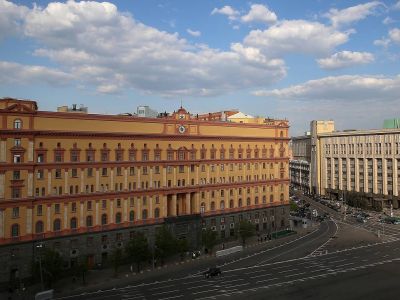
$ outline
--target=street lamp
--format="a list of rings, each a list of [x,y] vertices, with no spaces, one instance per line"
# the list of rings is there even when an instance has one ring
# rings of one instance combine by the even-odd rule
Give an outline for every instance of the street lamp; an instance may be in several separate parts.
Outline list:
[[[43,279],[42,268],[41,254],[41,250],[43,247],[43,243],[40,243],[36,245],[37,250],[38,248],[39,254],[39,263],[40,273],[41,287],[42,292],[44,289]]]

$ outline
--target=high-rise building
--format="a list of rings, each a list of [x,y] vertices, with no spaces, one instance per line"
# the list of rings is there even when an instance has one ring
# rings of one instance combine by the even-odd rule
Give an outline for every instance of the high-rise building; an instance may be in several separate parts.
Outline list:
[[[98,263],[104,263],[112,250],[122,246],[139,231],[144,232],[152,244],[156,228],[166,224],[177,237],[186,239],[191,248],[199,247],[200,230],[207,227],[216,231],[221,240],[233,236],[239,220],[247,219],[254,223],[258,231],[269,232],[288,227],[288,120],[270,120],[264,124],[244,124],[228,122],[203,121],[194,118],[183,108],[172,114],[157,118],[143,118],[120,115],[108,115],[39,111],[35,101],[2,98],[0,102],[1,133],[0,148],[0,244],[2,254],[0,258],[0,281],[6,281],[12,276],[29,277],[31,263],[37,251],[36,244],[41,243],[60,252],[69,265],[74,265],[78,260],[85,259],[90,267]]]

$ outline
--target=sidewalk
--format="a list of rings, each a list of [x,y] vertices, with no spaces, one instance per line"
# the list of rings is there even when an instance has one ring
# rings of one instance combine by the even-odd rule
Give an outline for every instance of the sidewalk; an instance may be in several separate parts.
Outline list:
[[[143,265],[141,273],[136,273],[136,265],[133,266],[133,273],[130,269],[130,265],[124,265],[119,268],[117,277],[112,267],[100,270],[91,270],[87,272],[84,285],[81,278],[77,278],[74,282],[72,277],[63,278],[55,283],[53,287],[55,291],[55,297],[60,297],[72,295],[90,291],[102,290],[142,282],[147,280],[181,272],[185,272],[186,276],[191,270],[206,269],[212,265],[216,265],[221,263],[221,258],[215,257],[215,252],[219,250],[230,248],[241,244],[239,240],[227,242],[215,246],[213,250],[213,255],[201,255],[198,259],[193,259],[186,257],[182,262],[179,257],[175,257],[166,262],[162,267],[158,266],[153,270],[151,265]],[[316,227],[309,227],[308,229],[294,228],[298,233],[275,240],[264,240],[265,234],[261,235],[263,242],[259,241],[257,236],[253,236],[246,241],[245,249],[241,252],[224,257],[223,260],[227,257],[229,261],[237,256],[243,257],[260,250],[275,247],[281,244],[297,238],[310,232]],[[40,283],[29,287],[21,296],[14,293],[12,299],[31,299],[34,294],[40,290]],[[0,294],[0,299],[8,299],[9,293]]]

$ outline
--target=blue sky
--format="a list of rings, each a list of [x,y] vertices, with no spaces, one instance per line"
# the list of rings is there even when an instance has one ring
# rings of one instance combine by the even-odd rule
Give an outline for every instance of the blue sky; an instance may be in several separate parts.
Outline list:
[[[400,67],[400,1],[295,1],[287,0],[255,1],[158,1],[146,0],[95,2],[8,1],[0,0],[0,97],[7,96],[37,100],[41,110],[55,110],[57,106],[75,103],[88,105],[90,112],[110,114],[135,111],[137,105],[147,104],[159,111],[171,111],[177,108],[181,101],[190,112],[197,113],[235,108],[249,114],[290,119],[292,136],[306,131],[312,119],[334,119],[338,129],[357,128],[381,128],[384,118],[400,117]]]

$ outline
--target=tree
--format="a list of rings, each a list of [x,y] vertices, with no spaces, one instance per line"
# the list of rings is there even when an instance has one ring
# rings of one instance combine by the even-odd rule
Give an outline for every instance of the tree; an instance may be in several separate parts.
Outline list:
[[[122,258],[123,254],[121,249],[120,248],[116,248],[112,253],[111,255],[111,259],[115,273],[116,276],[118,274],[118,270],[120,266],[122,263]]]
[[[297,212],[299,208],[298,209],[298,205],[293,201],[290,201],[290,211],[294,211]]]
[[[43,280],[47,287],[51,287],[53,283],[61,277],[63,268],[63,260],[61,256],[58,251],[53,250],[51,249],[45,248],[39,253],[41,261]],[[34,263],[33,273],[35,278],[40,278],[40,264],[39,259]]]
[[[239,237],[240,236],[242,240],[242,244],[245,245],[246,239],[254,235],[255,231],[255,227],[250,221],[246,220],[242,220],[239,224],[239,230],[238,228],[239,233]]]
[[[141,262],[146,261],[149,257],[150,253],[147,239],[143,233],[139,232],[139,233],[135,234],[134,238],[130,240],[126,248],[126,251],[128,256],[134,264],[135,263],[136,263],[138,273],[140,270],[140,266]]]
[[[205,248],[209,251],[209,254],[213,253],[212,252],[213,247],[216,245],[217,241],[217,232],[212,230],[208,228],[207,229],[202,231],[202,243]]]
[[[186,239],[178,239],[177,242],[177,249],[180,255],[181,260],[183,260],[185,252],[189,251],[188,250],[188,244]]]
[[[166,226],[164,226],[159,228],[158,227],[155,238],[156,254],[155,252],[156,257],[160,259],[162,265],[164,264],[164,260],[168,257],[172,255],[177,253],[177,241],[176,239],[168,229]]]

